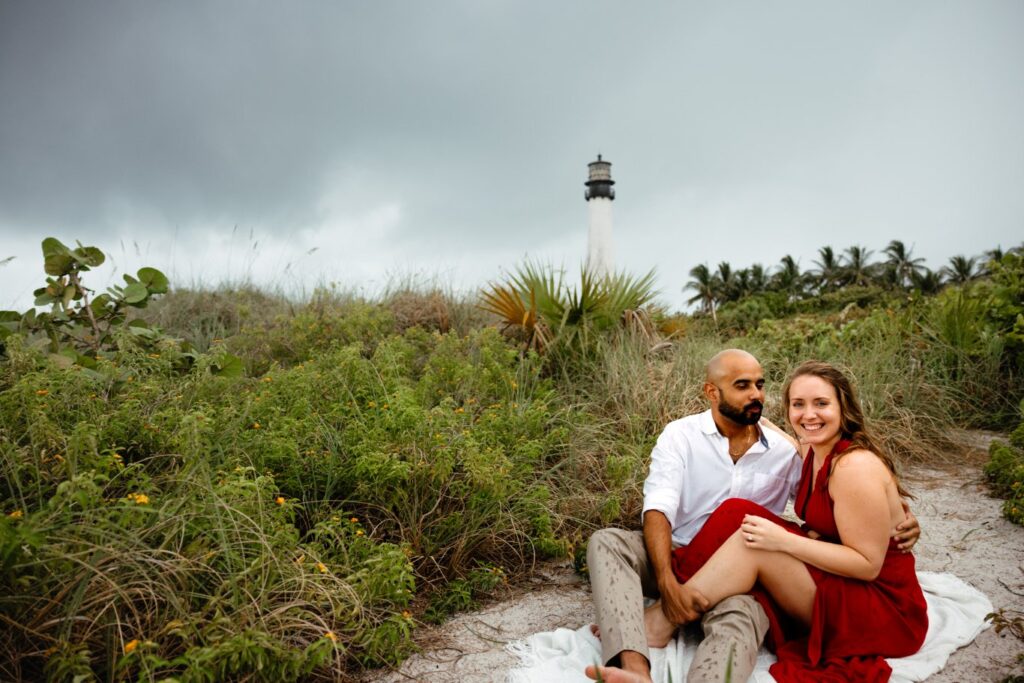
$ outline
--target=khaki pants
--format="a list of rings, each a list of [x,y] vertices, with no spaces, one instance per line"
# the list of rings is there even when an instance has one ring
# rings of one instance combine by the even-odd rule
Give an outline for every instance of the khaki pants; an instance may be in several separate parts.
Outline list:
[[[588,546],[587,559],[598,622],[601,632],[603,662],[609,663],[625,650],[636,651],[649,659],[643,620],[644,597],[659,598],[659,593],[653,569],[649,563],[641,532],[616,529],[601,529],[592,536]],[[757,651],[768,628],[767,615],[752,597],[744,595],[727,598],[706,613],[701,621],[705,637],[697,650],[686,680],[690,683],[723,683],[731,657],[731,681],[747,681],[756,663]]]

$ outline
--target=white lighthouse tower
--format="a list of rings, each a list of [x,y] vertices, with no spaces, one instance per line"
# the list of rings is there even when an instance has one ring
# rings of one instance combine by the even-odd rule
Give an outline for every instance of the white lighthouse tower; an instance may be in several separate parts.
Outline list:
[[[603,160],[599,153],[596,160],[588,164],[589,174],[586,186],[585,197],[587,201],[589,222],[587,266],[591,273],[599,277],[603,277],[612,273],[613,269],[612,250],[612,202],[615,196],[614,183],[610,174],[611,163]]]

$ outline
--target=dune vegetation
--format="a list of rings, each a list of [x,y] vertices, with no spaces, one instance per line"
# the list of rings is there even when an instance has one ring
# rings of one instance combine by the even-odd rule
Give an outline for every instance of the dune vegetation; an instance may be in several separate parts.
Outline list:
[[[788,256],[777,268],[694,267],[687,284],[698,312],[674,315],[657,305],[652,275],[565,280],[555,268],[528,263],[470,296],[427,287],[397,286],[372,299],[326,287],[301,301],[244,286],[202,290],[177,289],[156,269],[144,268],[104,294],[89,291],[89,280],[105,258],[98,247],[70,248],[50,238],[42,244],[47,280],[37,292],[39,312],[0,312],[0,674],[4,680],[343,680],[358,669],[398,663],[412,651],[414,628],[469,608],[500,585],[524,577],[539,558],[573,557],[581,571],[588,534],[601,525],[637,526],[649,450],[664,423],[704,407],[700,392],[704,361],[726,345],[746,348],[762,359],[769,383],[768,417],[782,424],[778,393],[790,368],[810,357],[841,363],[855,378],[869,417],[899,461],[940,462],[957,457],[950,430],[970,427],[1014,433],[1008,443],[996,442],[987,471],[1011,521],[1024,522],[1024,442],[1021,423],[1024,370],[1024,250],[954,258],[943,271],[929,271],[897,240],[873,263],[866,248],[822,249],[816,270],[803,273]]]

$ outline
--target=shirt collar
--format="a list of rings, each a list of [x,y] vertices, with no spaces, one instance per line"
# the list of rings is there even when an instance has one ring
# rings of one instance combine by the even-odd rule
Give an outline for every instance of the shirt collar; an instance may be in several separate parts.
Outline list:
[[[714,421],[711,410],[709,409],[699,415],[700,425],[702,432],[709,435],[714,434],[724,438]],[[759,440],[764,449],[767,450],[772,447],[772,440],[767,434],[773,430],[763,428],[759,425],[757,425]],[[777,436],[772,433],[772,437]]]

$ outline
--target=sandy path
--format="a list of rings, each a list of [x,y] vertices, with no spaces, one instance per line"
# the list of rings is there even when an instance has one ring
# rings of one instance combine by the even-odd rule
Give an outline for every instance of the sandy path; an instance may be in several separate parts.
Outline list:
[[[370,672],[361,680],[403,683],[411,680],[438,683],[480,683],[504,680],[505,673],[516,665],[515,658],[504,651],[504,643],[558,627],[576,628],[594,620],[588,586],[574,575],[570,566],[555,564],[540,568],[529,586],[513,590],[509,598],[480,611],[464,614],[439,627],[421,628],[416,635],[423,652],[407,660],[398,672]],[[917,550],[919,570],[952,572],[988,595],[995,607],[1024,611],[1024,528],[1010,524],[1000,516],[1001,501],[988,497],[976,456],[975,463],[940,470],[919,468],[906,472],[905,481],[919,499],[912,504],[924,530]],[[967,647],[953,654],[943,671],[927,680],[931,683],[959,683],[965,681],[999,681],[1010,673],[1022,673],[1017,655],[1024,652],[1024,643],[1005,630],[1001,636],[988,629]]]

